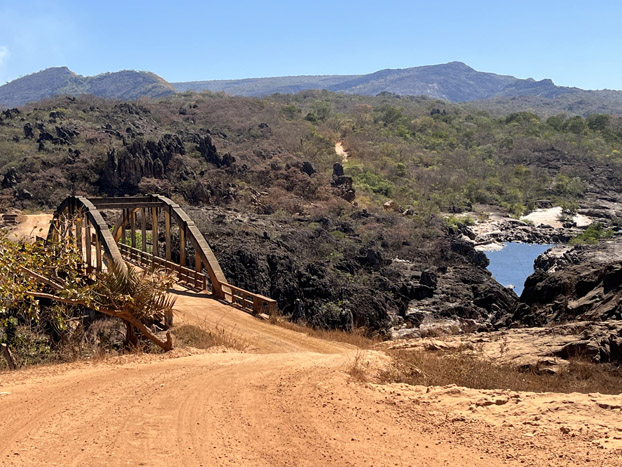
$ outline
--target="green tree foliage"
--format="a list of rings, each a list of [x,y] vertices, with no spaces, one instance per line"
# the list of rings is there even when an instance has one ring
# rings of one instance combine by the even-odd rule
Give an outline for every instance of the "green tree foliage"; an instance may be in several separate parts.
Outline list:
[[[587,125],[591,130],[596,131],[602,131],[606,129],[610,126],[611,118],[609,115],[601,114],[594,114],[596,115],[591,115],[587,117]]]
[[[84,315],[84,310],[90,309],[121,320],[127,325],[127,344],[135,343],[135,329],[154,343],[167,350],[173,346],[171,340],[161,341],[148,327],[156,320],[161,320],[171,312],[174,301],[166,294],[173,281],[169,276],[150,271],[139,272],[133,268],[121,270],[110,264],[108,271],[103,273],[87,273],[83,266],[80,254],[71,240],[52,244],[39,241],[33,244],[11,241],[5,231],[0,230],[0,341],[12,346],[18,343],[19,335],[16,331],[20,326],[37,330],[48,348],[61,344],[77,329],[69,325]]]
[[[578,235],[570,240],[570,244],[574,245],[583,244],[593,244],[597,243],[600,239],[605,238],[611,238],[613,235],[613,231],[610,229],[605,229],[601,223],[597,222],[589,225],[584,232]]]
[[[576,116],[571,118],[570,118],[563,123],[562,128],[567,131],[579,135],[586,131],[587,126],[585,120],[580,116]]]

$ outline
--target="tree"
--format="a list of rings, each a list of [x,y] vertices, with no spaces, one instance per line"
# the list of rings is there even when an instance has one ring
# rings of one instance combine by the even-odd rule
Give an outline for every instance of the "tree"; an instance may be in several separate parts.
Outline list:
[[[563,127],[566,131],[568,131],[577,135],[581,135],[585,131],[587,127],[584,119],[580,116],[576,116],[569,119],[564,122]]]
[[[587,124],[590,129],[594,131],[602,131],[608,128],[610,124],[611,118],[609,115],[603,114],[595,114],[587,117]]]
[[[40,241],[33,244],[12,242],[5,231],[0,231],[0,342],[11,346],[14,342],[18,325],[35,327],[49,336],[52,341],[58,341],[71,331],[69,323],[82,314],[80,310],[89,309],[122,320],[126,325],[126,345],[137,344],[136,329],[152,342],[165,350],[173,348],[169,332],[165,341],[157,337],[148,327],[156,321],[164,320],[171,314],[174,301],[166,292],[172,284],[172,277],[153,271],[139,271],[131,267],[124,270],[111,264],[107,273],[87,273],[82,263],[80,253],[70,240],[55,244]]]

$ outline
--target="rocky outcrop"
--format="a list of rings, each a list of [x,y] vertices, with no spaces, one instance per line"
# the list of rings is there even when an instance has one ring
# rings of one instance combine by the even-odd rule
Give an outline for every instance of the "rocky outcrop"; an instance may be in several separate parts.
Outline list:
[[[18,184],[19,182],[18,174],[15,168],[11,166],[7,171],[2,178],[0,185],[3,188],[11,188]]]
[[[475,357],[488,360],[496,364],[512,366],[541,373],[555,373],[569,364],[569,360],[577,358],[595,363],[603,363],[622,364],[622,321],[610,321],[604,322],[580,322],[536,328],[523,328],[481,333],[442,336],[438,334],[422,339],[407,340],[386,344],[387,348],[393,350],[460,351],[470,353]]]
[[[336,195],[345,200],[349,202],[354,201],[355,197],[355,190],[353,187],[353,179],[350,177],[344,175],[344,169],[341,163],[335,163],[333,166],[333,170],[332,181],[331,185]]]
[[[485,245],[493,243],[518,242],[525,243],[547,244],[558,243],[566,243],[575,235],[581,232],[581,229],[573,228],[571,226],[558,228],[548,225],[533,225],[527,222],[507,217],[500,218],[500,217],[475,226],[471,228],[466,228],[464,234],[474,241],[476,245]]]
[[[164,178],[168,166],[172,158],[177,154],[184,155],[186,150],[179,136],[167,134],[158,141],[151,141],[135,140],[130,143],[126,143],[120,151],[112,149],[108,152],[107,160],[100,179],[100,184],[102,191],[111,194],[137,193],[139,184],[143,178],[158,179]]]
[[[539,326],[569,321],[582,320],[602,321],[610,319],[622,319],[622,237],[618,236],[610,240],[601,240],[598,244],[554,248],[537,259],[535,263],[536,271],[527,279],[524,290],[520,298],[520,304],[514,312],[505,316],[503,320],[506,325],[520,325]]]
[[[231,167],[235,160],[235,158],[228,153],[221,156],[218,152],[209,135],[197,136],[197,149],[208,163],[216,165],[218,168],[225,167]]]
[[[473,264],[445,268],[436,268],[426,269],[420,273],[419,277],[415,274],[402,292],[411,299],[403,317],[402,325],[394,328],[395,336],[408,336],[412,337],[426,335],[433,328],[437,328],[440,333],[444,333],[443,328],[451,327],[451,332],[460,332],[492,329],[492,323],[508,309],[514,309],[519,298],[510,290],[497,283],[486,270]]]
[[[452,247],[451,235],[440,230],[433,241],[439,245],[432,254],[438,255],[437,266],[431,267],[429,259],[419,259],[418,254],[410,254],[411,260],[398,260],[395,248],[383,240],[381,231],[371,238],[364,239],[357,233],[376,224],[374,214],[362,210],[353,212],[348,221],[327,215],[323,217],[298,218],[276,224],[269,216],[245,214],[226,209],[211,207],[190,209],[189,214],[206,236],[217,256],[226,276],[237,285],[277,299],[282,314],[314,326],[346,329],[363,326],[372,331],[385,332],[392,327],[414,331],[427,319],[442,320],[461,320],[469,330],[489,329],[498,314],[516,304],[516,295],[493,280],[483,264],[486,257],[455,238],[456,247]],[[393,213],[381,214],[397,221],[403,217]],[[411,251],[420,251],[421,245],[416,245]]]

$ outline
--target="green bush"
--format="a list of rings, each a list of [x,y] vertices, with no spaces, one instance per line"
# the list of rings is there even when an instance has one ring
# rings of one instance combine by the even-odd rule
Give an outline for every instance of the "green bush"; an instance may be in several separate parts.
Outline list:
[[[587,227],[585,231],[570,240],[570,245],[587,244],[593,244],[597,243],[600,239],[605,238],[611,238],[613,235],[613,231],[610,229],[604,229],[601,223],[596,222]]]

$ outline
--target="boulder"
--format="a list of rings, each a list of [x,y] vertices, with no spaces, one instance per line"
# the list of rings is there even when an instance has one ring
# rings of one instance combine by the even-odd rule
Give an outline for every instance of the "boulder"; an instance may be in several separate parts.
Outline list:
[[[19,181],[17,172],[15,168],[11,166],[7,171],[3,177],[0,185],[4,188],[11,188],[18,184]]]

